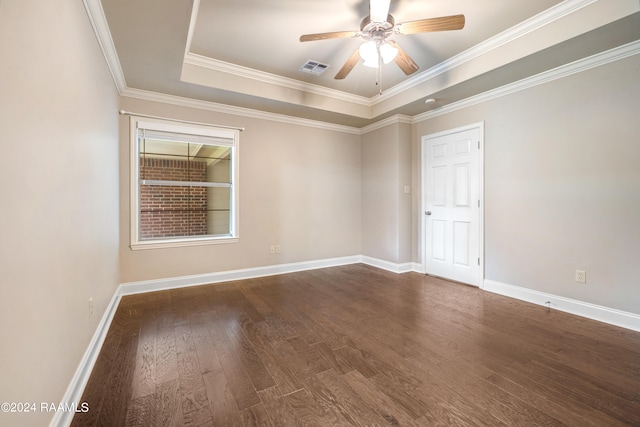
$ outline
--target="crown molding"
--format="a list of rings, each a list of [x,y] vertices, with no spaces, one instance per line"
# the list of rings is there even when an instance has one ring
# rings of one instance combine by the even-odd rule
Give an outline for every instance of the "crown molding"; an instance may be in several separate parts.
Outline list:
[[[640,40],[610,50],[483,93],[412,117],[397,115],[359,128],[250,109],[137,89],[127,87],[125,78],[100,0],[83,0],[86,11],[118,91],[122,96],[248,117],[361,135],[394,123],[417,123],[523,90],[640,53]],[[432,78],[515,39],[600,0],[566,0],[557,5],[451,58],[400,84],[388,89],[381,95],[377,95],[371,98],[362,97],[261,72],[247,68],[240,70],[238,66],[186,52],[185,61],[194,61],[196,65],[221,67],[221,71],[234,73],[245,72],[247,77],[254,78],[288,87],[287,84],[298,84],[293,88],[326,96],[357,103],[372,106],[402,92],[409,90]],[[194,0],[194,16],[199,0]]]
[[[204,110],[227,114],[297,125],[347,133],[361,135],[360,128],[307,119],[299,118],[286,115],[239,107],[182,97],[143,90],[130,88],[125,88],[120,94],[121,96],[138,99]]]
[[[636,41],[580,60],[486,92],[412,117],[404,115],[396,115],[359,128],[300,118],[284,115],[188,98],[131,88],[126,88],[120,92],[121,96],[216,112],[317,128],[362,135],[396,123],[414,124],[498,98],[524,90],[590,69],[626,58],[640,53],[640,41]]]
[[[640,40],[639,40],[573,62],[538,74],[504,86],[485,92],[439,108],[417,115],[413,117],[413,123],[418,123],[436,117],[508,95],[578,73],[632,56],[640,53]]]
[[[185,56],[184,63],[242,77],[261,82],[323,96],[364,106],[370,107],[372,103],[371,99],[341,91],[327,88],[298,80],[284,77],[238,65],[196,54],[189,52]]]
[[[194,0],[192,8],[183,63],[208,69],[214,71],[221,72],[257,81],[327,97],[347,102],[365,106],[370,108],[373,101],[369,98],[352,94],[342,91],[331,89],[294,79],[284,77],[212,58],[191,52],[192,41],[197,19],[198,12],[200,5],[200,0]]]
[[[117,53],[100,0],[83,0],[84,5],[98,42],[102,51],[115,84],[119,94],[127,87],[125,77]]]
[[[184,57],[186,58],[190,51],[195,30],[195,24],[197,20],[197,15],[199,10],[200,4],[200,0],[193,0],[191,15],[189,22],[189,25],[187,35],[187,41],[185,47]]]
[[[492,37],[450,58],[407,80],[388,89],[382,94],[371,99],[372,105],[375,105],[422,84],[467,62],[486,54],[495,49],[502,46],[574,12],[598,1],[599,0],[566,0]]]
[[[360,129],[362,135],[385,127],[390,125],[397,124],[413,124],[414,122],[413,118],[409,116],[403,115],[398,114],[379,121],[366,126]]]
[[[408,79],[386,90],[381,94],[377,94],[369,98],[355,95],[342,91],[330,89],[293,79],[287,78],[226,62],[188,52],[185,55],[184,62],[193,65],[217,71],[236,75],[262,82],[311,93],[371,107],[422,84],[465,63],[483,55],[499,47],[594,3],[600,0],[566,0],[558,4],[460,53],[415,76]],[[193,30],[199,0],[194,5],[190,28],[190,35]],[[190,38],[186,47],[190,50]]]

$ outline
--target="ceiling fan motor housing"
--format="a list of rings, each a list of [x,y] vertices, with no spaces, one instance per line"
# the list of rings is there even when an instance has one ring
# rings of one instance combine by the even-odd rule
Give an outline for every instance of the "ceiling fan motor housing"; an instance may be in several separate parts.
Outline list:
[[[372,40],[383,40],[389,37],[393,33],[393,29],[395,24],[394,18],[389,14],[387,18],[386,22],[372,22],[370,16],[366,16],[361,22],[360,27],[361,33],[361,37],[367,41]]]

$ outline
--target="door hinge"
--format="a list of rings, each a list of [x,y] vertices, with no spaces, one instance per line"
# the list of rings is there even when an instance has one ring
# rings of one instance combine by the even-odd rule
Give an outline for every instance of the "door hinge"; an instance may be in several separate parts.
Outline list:
[[[480,141],[477,141],[477,146],[479,150],[480,148]]]
[[[480,258],[478,258],[478,266],[480,266]]]
[[[479,202],[477,204],[479,209],[480,205],[480,200],[476,201]]]

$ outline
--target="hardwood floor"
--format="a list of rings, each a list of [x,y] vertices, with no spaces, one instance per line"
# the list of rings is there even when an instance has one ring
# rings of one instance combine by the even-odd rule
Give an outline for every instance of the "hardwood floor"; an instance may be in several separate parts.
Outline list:
[[[88,403],[91,411],[75,415],[73,426],[182,426],[557,426],[640,426],[640,333],[634,332],[415,273],[396,275],[362,264],[123,297],[82,399]]]

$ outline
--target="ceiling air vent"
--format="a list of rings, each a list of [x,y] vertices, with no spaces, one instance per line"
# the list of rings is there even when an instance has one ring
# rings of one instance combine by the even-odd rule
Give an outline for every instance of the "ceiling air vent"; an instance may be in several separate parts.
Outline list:
[[[318,62],[319,61],[308,60],[303,66],[299,68],[299,71],[315,75],[321,75],[326,69],[330,67],[330,65]]]

